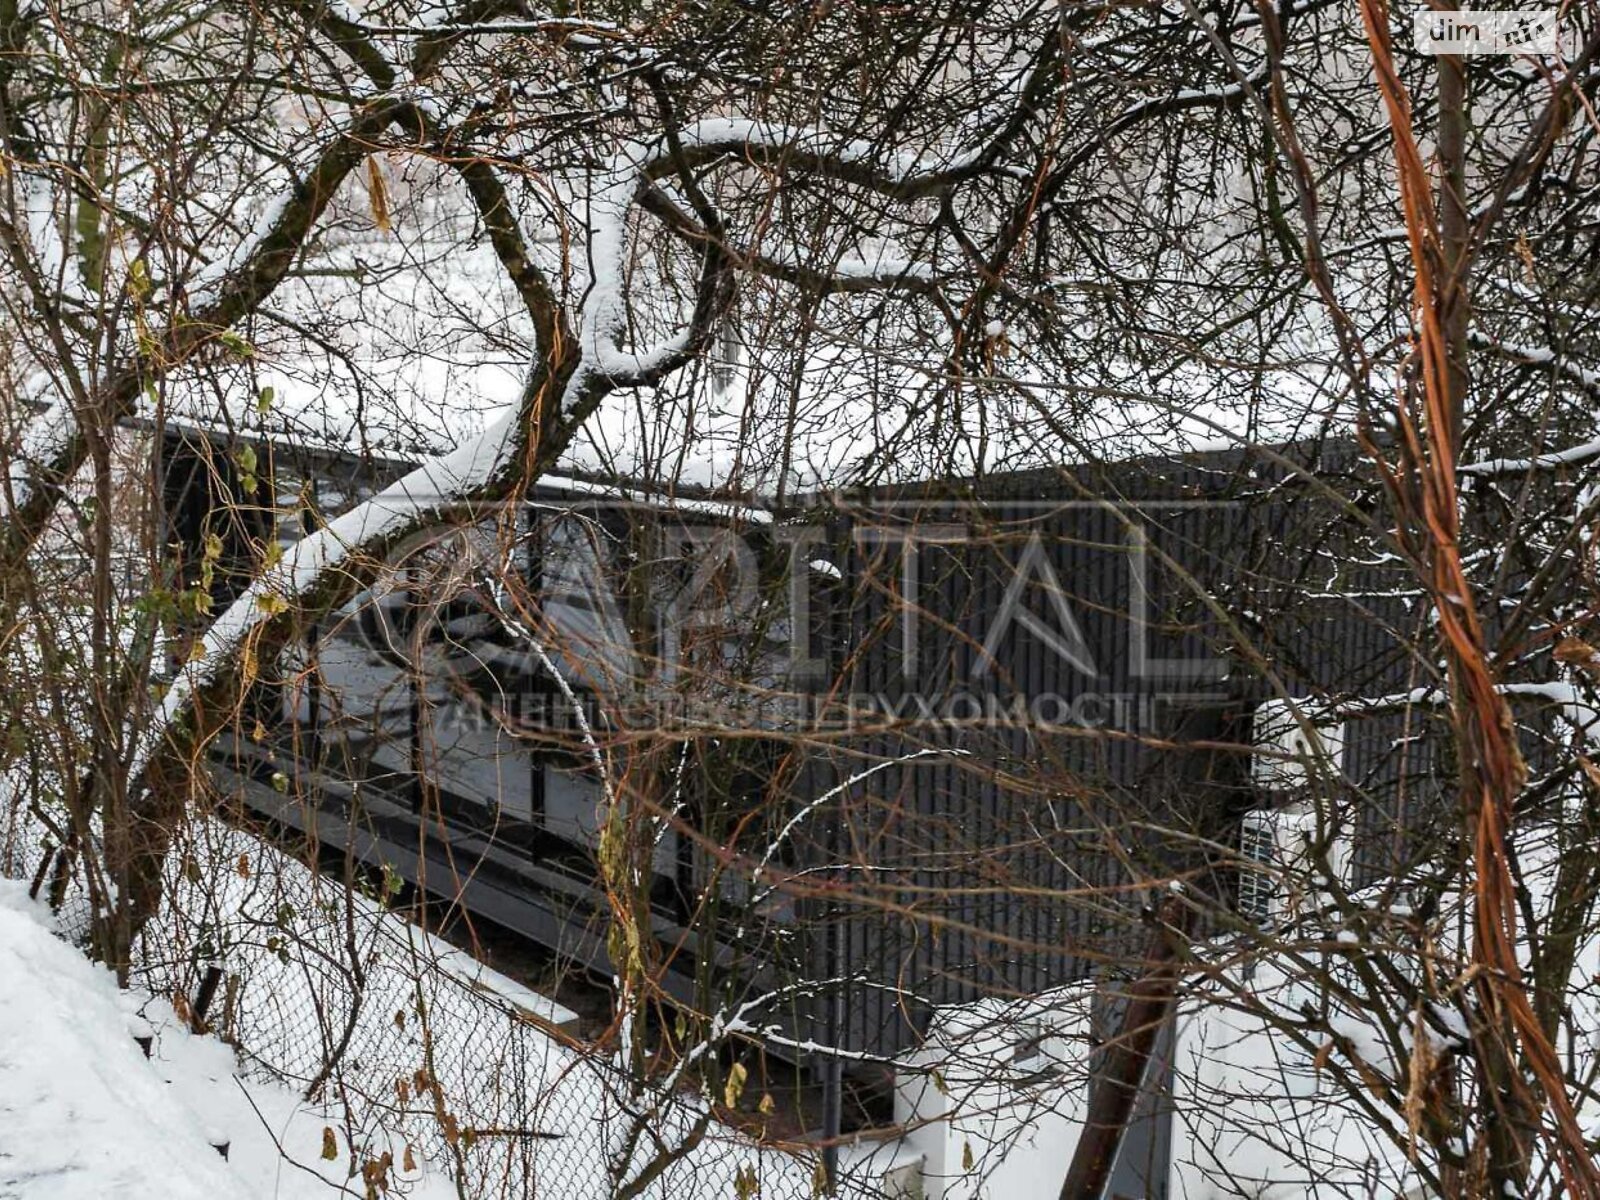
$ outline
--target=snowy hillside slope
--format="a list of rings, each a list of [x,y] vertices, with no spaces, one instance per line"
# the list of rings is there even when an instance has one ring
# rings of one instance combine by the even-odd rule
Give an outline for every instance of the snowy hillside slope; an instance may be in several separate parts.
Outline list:
[[[54,934],[48,910],[28,900],[24,883],[0,879],[0,1200],[189,1200],[253,1200],[272,1196],[292,1200],[366,1192],[362,1178],[349,1179],[352,1157],[338,1120],[306,1105],[285,1088],[237,1077],[232,1050],[214,1038],[191,1036],[166,1002],[116,988],[112,977]],[[437,1200],[457,1193],[441,1175],[405,1170],[405,1146],[385,1147],[390,1154],[389,1195]],[[147,1061],[133,1034],[153,1034],[151,1057]],[[330,1132],[335,1158],[322,1157]],[[226,1162],[213,1145],[228,1142]],[[361,1160],[382,1155],[368,1147]]]

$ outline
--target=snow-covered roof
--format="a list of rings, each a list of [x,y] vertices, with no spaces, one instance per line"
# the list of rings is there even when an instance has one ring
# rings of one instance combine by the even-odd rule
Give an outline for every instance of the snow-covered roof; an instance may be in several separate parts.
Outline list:
[[[1298,352],[1319,339],[1309,330],[1276,366],[1249,366],[1176,354],[1168,367],[1041,349],[1027,328],[993,318],[985,328],[995,350],[987,372],[952,375],[950,332],[896,302],[844,295],[805,311],[785,288],[750,281],[718,349],[650,387],[617,390],[585,421],[559,467],[576,478],[616,477],[674,493],[687,486],[731,494],[770,494],[1023,469],[1061,463],[1302,437],[1341,417],[1345,382],[1324,355]],[[449,175],[415,170],[389,182],[390,232],[364,221],[364,199],[353,184],[340,221],[240,334],[249,349],[186,367],[145,400],[144,417],[244,428],[366,456],[408,459],[453,451],[517,405],[533,355],[532,327],[521,300]],[[526,246],[569,310],[582,309],[582,321],[638,326],[631,344],[671,344],[680,303],[667,294],[671,274],[654,262],[666,249],[645,244],[626,287],[605,272],[605,242],[622,236],[605,188],[579,180],[558,183],[561,210],[589,225],[565,231],[524,197]],[[231,223],[244,231],[258,226],[275,201],[262,194],[242,202]],[[580,331],[586,354],[597,352],[593,330]]]

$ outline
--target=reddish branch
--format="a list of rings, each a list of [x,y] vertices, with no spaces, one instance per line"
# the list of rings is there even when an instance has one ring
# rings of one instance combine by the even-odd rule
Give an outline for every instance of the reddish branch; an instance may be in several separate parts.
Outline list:
[[[1506,848],[1513,808],[1526,776],[1509,705],[1497,683],[1486,636],[1459,550],[1460,513],[1456,466],[1457,412],[1465,391],[1464,339],[1451,338],[1451,327],[1462,311],[1466,254],[1443,230],[1431,196],[1430,178],[1412,123],[1409,96],[1397,73],[1389,39],[1390,19],[1384,0],[1362,0],[1363,18],[1393,136],[1402,209],[1413,264],[1416,343],[1414,366],[1423,415],[1419,426],[1402,395],[1397,406],[1403,453],[1415,469],[1416,491],[1396,486],[1394,495],[1403,515],[1416,521],[1428,549],[1427,579],[1446,649],[1454,722],[1458,734],[1463,815],[1472,840],[1474,865],[1474,933],[1469,974],[1488,1026],[1479,1033],[1476,1064],[1493,1152],[1489,1170],[1506,1182],[1519,1182],[1530,1158],[1527,1134],[1541,1129],[1546,1108],[1554,1118],[1553,1152],[1571,1197],[1600,1198],[1600,1179],[1579,1128],[1558,1057],[1537,1016],[1518,961],[1514,885]]]

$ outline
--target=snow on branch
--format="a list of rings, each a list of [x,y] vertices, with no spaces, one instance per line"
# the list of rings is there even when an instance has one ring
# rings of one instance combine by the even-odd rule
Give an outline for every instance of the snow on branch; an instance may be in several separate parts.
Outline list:
[[[298,177],[283,190],[269,198],[250,230],[237,242],[227,254],[214,259],[199,270],[186,285],[186,293],[189,304],[196,309],[207,307],[215,303],[223,287],[245,270],[253,260],[260,256],[269,240],[280,234],[293,194],[293,188],[299,181]]]
[[[752,879],[759,880],[783,845],[796,828],[815,812],[867,779],[884,770],[929,757],[944,759],[954,757],[969,757],[972,752],[959,748],[924,747],[906,755],[886,759],[857,772],[823,793],[794,813],[772,839],[752,875]]]
[[[63,242],[55,192],[47,178],[36,171],[19,171],[22,206],[28,233],[42,281],[58,298],[81,308],[88,305],[90,292],[81,274],[78,259]],[[69,208],[72,200],[66,199]]]
[[[829,178],[862,184],[896,197],[911,197],[950,180],[980,158],[976,150],[939,157],[928,153],[890,152],[886,168],[877,164],[884,154],[880,146],[857,139],[843,139],[823,128],[790,126],[752,119],[710,118],[689,124],[668,137],[625,144],[589,200],[588,213],[591,282],[580,311],[582,363],[569,384],[564,412],[585,392],[591,378],[601,376],[613,387],[641,386],[658,380],[691,353],[696,329],[692,325],[639,350],[622,347],[629,326],[625,276],[629,255],[628,218],[654,181],[673,171],[722,159],[775,161]],[[840,290],[892,285],[908,280],[926,281],[932,275],[927,266],[885,253],[870,261],[858,255],[840,260],[832,272]],[[783,262],[769,258],[766,262],[781,274]]]
[[[1475,332],[1468,335],[1471,346],[1532,367],[1543,368],[1590,393],[1600,397],[1600,374],[1586,369],[1548,348],[1493,341]],[[1458,470],[1461,475],[1492,476],[1522,473],[1583,464],[1600,458],[1600,437],[1565,448],[1525,457],[1500,458],[1462,465]]]
[[[719,118],[691,124],[668,137],[625,144],[590,199],[588,215],[591,282],[581,304],[576,354],[559,363],[536,356],[525,402],[481,436],[421,468],[295,545],[232,603],[203,636],[196,658],[179,673],[135,752],[131,775],[140,776],[180,715],[211,685],[229,682],[268,623],[285,614],[327,603],[331,595],[358,584],[357,556],[370,556],[429,519],[511,482],[530,483],[549,466],[604,395],[618,387],[649,386],[694,356],[731,297],[730,259],[713,243],[704,256],[694,315],[684,328],[640,348],[623,347],[630,326],[626,277],[630,253],[627,220],[651,182],[692,162],[766,157],[825,178],[855,180],[896,196],[914,195],[976,156],[964,154],[932,161],[927,154],[892,153],[887,168],[876,165],[880,148],[816,128],[790,127],[761,121]],[[281,269],[290,253],[282,248],[286,225],[305,225],[331,192],[313,177],[270,208],[256,229],[232,255],[222,277],[244,288],[264,270],[263,259]],[[912,274],[911,265],[846,261],[844,276]],[[356,120],[362,127],[395,118],[404,102],[390,100],[370,105]],[[542,418],[539,396],[547,383],[562,388],[557,419]],[[531,455],[522,455],[524,428],[537,417],[544,425]],[[350,156],[365,153],[348,131],[336,139]],[[202,290],[218,306],[228,305],[228,293]]]
[[[77,424],[71,406],[56,400],[29,414],[19,431],[17,448],[6,458],[7,477],[5,489],[0,494],[0,519],[9,518],[16,509],[24,508],[35,495],[37,482],[41,477],[39,465],[54,463],[69,447],[77,433]],[[38,401],[45,390],[52,390],[49,379],[41,373],[27,382],[28,400]]]
[[[252,230],[220,261],[204,268],[188,284],[185,297],[191,316],[153,334],[151,342],[162,346],[162,354],[152,356],[142,347],[108,372],[86,399],[119,420],[132,414],[141,393],[152,377],[169,371],[263,303],[280,283],[347,175],[364,161],[379,133],[410,105],[394,95],[383,95],[346,116],[339,129],[266,205]],[[26,552],[40,534],[54,506],[55,487],[81,467],[88,447],[68,414],[46,420],[28,454],[37,480],[18,493],[13,469],[13,491],[0,518],[0,558],[9,561]],[[44,180],[28,174],[24,184],[25,235],[42,261],[61,263],[53,297],[35,297],[36,305],[82,292],[74,257],[67,253],[51,215],[51,200]],[[437,65],[451,42],[447,37],[420,44],[412,62],[413,79],[418,85]],[[456,12],[461,19],[480,20],[493,15],[505,0],[465,0]]]
[[[1584,464],[1600,458],[1600,439],[1595,439],[1558,450],[1527,457],[1490,459],[1463,465],[1457,469],[1459,474],[1484,477],[1523,473]]]
[[[1542,682],[1507,682],[1498,684],[1494,691],[1505,697],[1542,701],[1559,708],[1562,718],[1576,733],[1600,741],[1600,711],[1573,683],[1561,681]],[[1404,710],[1413,707],[1443,706],[1449,702],[1449,693],[1437,687],[1423,686],[1406,691],[1350,700],[1335,707],[1331,712],[1342,720]]]
[[[484,493],[507,475],[516,458],[514,450],[522,413],[513,412],[453,452],[423,464],[365,502],[292,545],[279,562],[258,576],[206,631],[195,659],[185,665],[164,696],[159,710],[134,753],[130,774],[138,778],[176,719],[205,687],[218,680],[224,671],[233,668],[252,637],[269,621],[309,599],[327,578],[358,554],[372,551],[415,529],[418,525]]]

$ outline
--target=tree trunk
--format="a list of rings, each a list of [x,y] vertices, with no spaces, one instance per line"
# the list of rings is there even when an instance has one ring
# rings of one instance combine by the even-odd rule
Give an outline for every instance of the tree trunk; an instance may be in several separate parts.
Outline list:
[[[1173,1010],[1180,973],[1176,959],[1177,931],[1187,910],[1180,897],[1169,894],[1158,907],[1144,961],[1148,968],[1127,990],[1128,1001],[1121,1027],[1105,1048],[1105,1061],[1091,1082],[1091,1093],[1083,1129],[1060,1193],[1060,1200],[1098,1200],[1104,1191],[1142,1085],[1157,1036]]]

